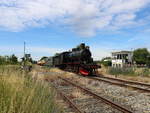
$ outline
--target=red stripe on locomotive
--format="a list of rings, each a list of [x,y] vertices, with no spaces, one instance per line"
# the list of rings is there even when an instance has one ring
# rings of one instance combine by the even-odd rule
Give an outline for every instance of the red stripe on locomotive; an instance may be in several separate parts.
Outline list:
[[[86,76],[90,74],[89,73],[88,71],[84,69],[80,69],[79,71],[81,74]]]

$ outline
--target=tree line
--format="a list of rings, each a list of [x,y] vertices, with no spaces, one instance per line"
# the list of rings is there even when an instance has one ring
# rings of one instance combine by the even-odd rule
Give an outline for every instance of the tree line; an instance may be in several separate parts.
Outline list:
[[[6,65],[10,64],[15,65],[13,64],[18,64],[18,58],[13,54],[9,56],[0,56],[0,65]]]

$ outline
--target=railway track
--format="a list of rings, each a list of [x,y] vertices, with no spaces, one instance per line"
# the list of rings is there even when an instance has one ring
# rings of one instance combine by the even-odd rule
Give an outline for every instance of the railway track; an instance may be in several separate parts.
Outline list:
[[[144,92],[150,93],[150,84],[146,83],[138,82],[127,80],[116,78],[108,77],[101,75],[94,75],[94,77],[90,76],[91,77],[86,77],[88,78],[99,81],[101,81],[111,84],[123,87],[130,88],[135,89],[133,90],[138,90]]]
[[[120,81],[121,82],[125,82],[130,84],[141,85],[145,86],[150,87],[150,84],[146,83],[139,82],[127,80],[116,78],[109,77],[101,76],[100,74],[100,77],[112,80]]]
[[[150,84],[149,84],[138,82],[129,81],[121,79],[114,78],[108,77],[106,77],[98,75],[99,76],[93,77],[87,77],[94,80],[101,81],[111,84],[123,87],[130,88],[137,90],[139,90],[143,92],[147,92],[150,93]]]
[[[128,108],[125,107],[120,105],[120,104],[114,102],[101,96],[99,96],[99,95],[84,87],[82,87],[79,85],[78,85],[70,80],[59,77],[60,82],[54,82],[52,83],[54,88],[58,91],[58,92],[71,106],[76,112],[81,113],[102,113],[101,109],[99,109],[103,106],[104,108],[104,105],[108,107],[109,106],[112,110],[112,108],[116,110],[118,111],[112,111],[112,113],[117,113],[121,112],[126,113],[134,113],[133,111]],[[74,97],[70,96],[70,94],[75,88],[79,89],[83,94],[84,92],[87,97],[88,95],[88,98],[86,102],[87,103],[79,102],[83,104],[78,105],[77,102],[73,101],[75,100]],[[88,105],[94,105],[95,108],[97,108],[97,111],[92,111],[90,112],[85,109],[88,109],[91,107]],[[83,107],[82,105],[86,106],[86,108]],[[107,111],[103,112],[105,113]],[[95,102],[93,103],[90,102]],[[104,104],[101,103],[106,103]],[[65,86],[67,87],[64,87]],[[108,111],[108,108],[107,109]]]
[[[73,108],[76,112],[81,113],[86,113],[79,109],[81,108],[77,107],[69,97],[66,97],[68,96],[63,93],[62,94],[62,90],[61,92],[55,85],[52,85],[56,90],[59,95]]]

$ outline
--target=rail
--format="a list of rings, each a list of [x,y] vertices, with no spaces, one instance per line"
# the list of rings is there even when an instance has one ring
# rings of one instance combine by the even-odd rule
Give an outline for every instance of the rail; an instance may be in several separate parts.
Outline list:
[[[146,83],[139,82],[127,80],[115,78],[109,77],[107,77],[100,75],[100,77],[112,80],[114,80],[127,83],[131,84],[140,85],[146,86],[150,87],[150,84]]]
[[[125,82],[120,83],[118,82],[114,82],[107,80],[105,80],[99,77],[88,77],[88,78],[96,80],[101,81],[115,85],[123,87],[128,87],[132,88],[136,90],[140,90],[146,92],[148,92],[149,94],[150,90],[146,88],[144,88],[138,87],[130,85],[129,85]]]
[[[52,87],[56,89],[57,93],[62,97],[63,97],[64,100],[67,101],[70,106],[78,113],[87,113],[85,112],[84,112],[78,107],[73,103],[74,102],[70,100],[72,99],[68,99],[70,98],[65,95],[65,94],[58,90],[58,88],[54,85],[51,84]]]
[[[112,102],[112,101],[100,96],[93,92],[92,92],[88,89],[80,86],[75,83],[72,82],[72,81],[65,79],[61,77],[58,77],[61,79],[74,86],[84,91],[94,97],[102,101],[107,104],[108,104],[114,108],[124,113],[135,113],[132,111],[128,109],[130,108],[127,108],[118,104],[119,103]]]

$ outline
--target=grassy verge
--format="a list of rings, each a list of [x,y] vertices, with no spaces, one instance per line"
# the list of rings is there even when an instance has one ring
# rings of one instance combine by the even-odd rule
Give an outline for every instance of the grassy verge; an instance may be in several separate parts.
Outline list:
[[[116,75],[135,75],[134,69],[132,68],[109,68],[108,70],[109,74]]]
[[[33,80],[27,75],[22,71],[20,70],[18,66],[0,66],[0,113],[60,113],[60,110],[56,104],[54,99],[55,95],[55,93],[53,89],[50,89],[49,85],[48,84],[44,82],[40,82]]]
[[[114,68],[110,67],[109,69],[108,67],[108,73],[112,75],[122,75],[133,76],[137,76],[150,77],[150,69],[146,68]]]

